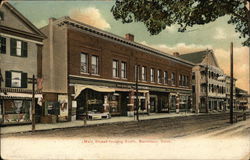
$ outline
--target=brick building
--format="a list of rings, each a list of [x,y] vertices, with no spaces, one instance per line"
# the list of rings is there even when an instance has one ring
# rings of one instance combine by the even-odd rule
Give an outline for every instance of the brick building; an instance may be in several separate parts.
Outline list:
[[[44,95],[45,102],[44,107],[47,111],[44,113],[58,114],[59,119],[71,120],[75,114],[77,119],[81,119],[86,111],[93,112],[108,112],[112,115],[127,115],[134,111],[135,105],[135,97],[136,71],[138,68],[138,95],[140,112],[150,113],[155,112],[176,112],[188,110],[191,105],[191,82],[190,84],[193,63],[181,59],[166,53],[161,52],[138,43],[134,42],[134,36],[130,34],[126,34],[125,38],[117,36],[108,32],[92,27],[77,21],[73,20],[68,17],[63,17],[59,19],[50,18],[48,25],[40,30],[49,38],[44,41],[43,57]],[[55,104],[59,102],[59,110]]]

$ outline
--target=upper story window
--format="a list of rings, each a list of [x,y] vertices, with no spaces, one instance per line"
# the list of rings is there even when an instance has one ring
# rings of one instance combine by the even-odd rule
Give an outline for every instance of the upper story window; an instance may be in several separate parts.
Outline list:
[[[186,76],[187,82],[187,86],[191,85],[190,84],[190,81],[189,76]]]
[[[119,77],[118,72],[118,61],[117,60],[113,60],[112,67],[112,74],[114,78],[115,78]]]
[[[6,38],[2,37],[0,37],[0,53],[5,54],[6,52]]]
[[[5,83],[6,81],[6,87],[19,88],[27,88],[27,73],[20,72],[14,71],[6,71],[5,74],[5,79],[6,77]]]
[[[164,73],[164,84],[168,84],[168,72],[166,70]]]
[[[176,80],[175,73],[173,71],[171,74],[171,79],[172,85],[176,85]]]
[[[135,70],[134,74],[135,72],[135,77],[134,77],[136,82],[136,80],[139,80],[139,65],[135,65]]]
[[[84,73],[88,73],[88,55],[85,53],[81,53],[81,66],[80,71]]]
[[[4,13],[0,11],[0,21],[3,21],[4,19]]]
[[[126,79],[127,77],[127,63],[125,62],[121,62],[121,78]]]
[[[162,83],[161,72],[161,70],[157,70],[157,83]]]
[[[152,67],[150,70],[150,80],[151,82],[155,82],[155,71]]]
[[[179,78],[179,86],[182,86],[182,75],[180,73]]]
[[[91,57],[91,70],[92,72],[90,73],[95,74],[99,74],[99,58],[100,57],[93,55]]]
[[[12,39],[10,40],[11,44],[10,42],[11,51],[10,55],[14,56],[27,57],[28,50],[27,49],[27,42],[19,41],[21,40]]]
[[[147,79],[147,75],[146,77],[147,73],[146,68],[145,66],[142,66],[142,81],[146,81]]]

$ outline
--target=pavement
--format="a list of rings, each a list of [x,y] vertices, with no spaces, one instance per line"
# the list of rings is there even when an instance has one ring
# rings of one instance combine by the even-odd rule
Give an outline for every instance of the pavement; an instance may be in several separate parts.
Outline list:
[[[95,120],[88,120],[86,125],[84,125],[84,121],[82,120],[77,120],[69,122],[64,122],[49,124],[36,124],[35,127],[35,131],[41,131],[57,129],[70,128],[99,125],[115,123],[119,123],[136,121],[136,117],[128,117],[122,116],[124,117],[113,117],[109,119]],[[139,120],[148,120],[165,118],[172,117],[189,116],[198,115],[202,115],[201,113],[197,114],[193,113],[184,113],[180,112],[182,113],[152,113],[149,115],[145,114],[141,115],[139,115]],[[3,134],[22,133],[27,132],[31,132],[32,130],[32,125],[30,124],[26,124],[28,125],[8,126],[1,127],[0,133],[3,135]]]

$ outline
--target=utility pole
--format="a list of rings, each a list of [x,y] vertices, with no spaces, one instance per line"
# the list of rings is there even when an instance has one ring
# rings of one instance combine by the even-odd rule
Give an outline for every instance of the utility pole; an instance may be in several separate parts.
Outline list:
[[[140,66],[136,65],[136,117],[138,122],[139,120],[139,106],[138,91],[138,85],[139,71],[139,67]]]
[[[205,76],[206,80],[206,86],[205,84],[206,88],[205,92],[206,90],[206,102],[205,100],[206,106],[206,113],[208,113],[209,112],[208,107],[208,90],[209,86],[208,81],[208,63],[205,69],[205,74],[206,78]],[[208,60],[208,57],[207,58]]]
[[[35,77],[33,74],[32,81],[32,132],[35,131]]]
[[[231,42],[230,55],[230,69],[231,73],[230,77],[231,75],[230,82],[230,123],[233,124],[233,84],[234,86],[233,82],[233,78],[234,80],[233,75],[233,42]]]
[[[250,38],[250,2],[249,0],[247,6],[248,4],[248,11],[247,15],[248,19],[248,35]],[[250,95],[250,48],[248,45],[249,51],[249,68],[248,69],[249,73],[248,76],[249,74],[248,80],[249,78],[249,84],[248,82],[249,88],[248,94]],[[250,107],[250,96],[248,99],[248,107]]]

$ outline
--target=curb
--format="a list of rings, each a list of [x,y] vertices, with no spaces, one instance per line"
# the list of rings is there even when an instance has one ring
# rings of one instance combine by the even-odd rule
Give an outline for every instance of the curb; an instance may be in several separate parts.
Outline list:
[[[17,134],[32,133],[43,132],[57,130],[72,129],[92,127],[99,126],[112,125],[128,123],[138,123],[144,121],[155,120],[166,119],[183,118],[201,117],[206,116],[213,115],[217,115],[224,114],[222,115],[229,114],[228,112],[219,112],[217,113],[204,113],[189,115],[184,115],[169,117],[163,117],[147,119],[143,119],[139,120],[139,122],[136,120],[123,121],[111,122],[96,124],[90,124],[79,126],[60,127],[55,128],[43,129],[32,131],[33,130],[24,131],[9,133],[0,133],[1,137],[3,135],[13,135]],[[250,114],[250,112],[246,112],[247,114],[245,115],[249,116]]]

